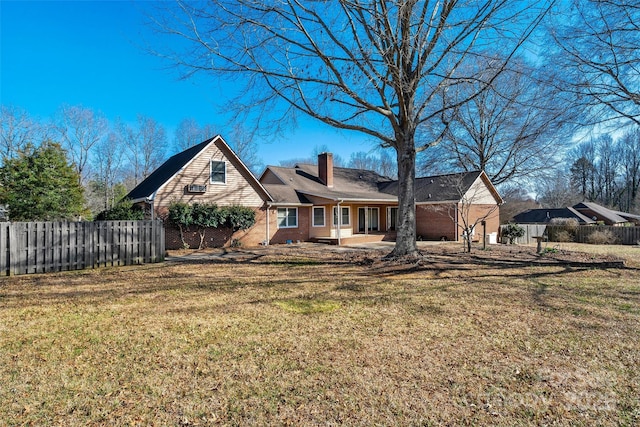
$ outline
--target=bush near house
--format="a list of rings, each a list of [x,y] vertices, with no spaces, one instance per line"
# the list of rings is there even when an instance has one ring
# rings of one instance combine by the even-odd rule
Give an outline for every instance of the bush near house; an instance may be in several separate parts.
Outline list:
[[[502,230],[502,235],[503,239],[507,239],[509,244],[514,244],[516,239],[525,235],[525,231],[524,228],[516,224],[510,223],[505,226]]]
[[[219,231],[225,228],[230,230],[231,235],[237,231],[251,228],[256,222],[255,212],[253,209],[241,206],[232,206],[219,208],[216,204],[208,203],[195,203],[191,205],[183,202],[175,202],[170,205],[168,218],[173,224],[177,226],[180,232],[180,238],[184,249],[191,247],[187,242],[185,233],[190,231],[190,227],[195,227],[200,238],[198,249],[203,249],[206,245],[207,230],[212,230]]]
[[[145,216],[143,208],[138,205],[134,205],[129,199],[123,199],[110,209],[100,212],[95,219],[97,221],[122,220],[120,221],[143,220]]]

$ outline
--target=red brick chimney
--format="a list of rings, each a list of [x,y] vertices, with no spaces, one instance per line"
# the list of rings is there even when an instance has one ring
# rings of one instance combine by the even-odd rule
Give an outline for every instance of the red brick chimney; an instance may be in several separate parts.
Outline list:
[[[318,155],[318,172],[320,180],[328,187],[331,188],[333,187],[333,157],[332,153],[325,152]]]

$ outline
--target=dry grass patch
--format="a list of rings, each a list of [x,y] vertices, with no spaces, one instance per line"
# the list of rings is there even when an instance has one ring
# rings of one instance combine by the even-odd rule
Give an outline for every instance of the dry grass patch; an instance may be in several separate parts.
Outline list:
[[[398,265],[379,261],[381,253],[359,251],[338,253],[327,250],[307,251],[299,258],[294,247],[236,252],[232,256],[158,265],[1,279],[0,287],[0,425],[228,425],[249,424],[336,425],[633,425],[640,422],[640,338],[640,283],[636,269],[594,269],[547,263],[501,262],[499,257],[460,256],[452,250],[432,254],[418,264]]]

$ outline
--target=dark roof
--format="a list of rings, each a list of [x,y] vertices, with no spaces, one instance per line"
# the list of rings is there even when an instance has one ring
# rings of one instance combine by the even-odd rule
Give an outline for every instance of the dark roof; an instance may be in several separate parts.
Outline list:
[[[415,193],[416,203],[440,202],[451,201],[459,201],[481,174],[481,171],[467,172],[426,177],[416,178],[415,185]],[[397,195],[398,187],[398,180],[389,183],[383,187],[382,191]]]
[[[307,196],[327,198],[332,200],[365,201],[397,201],[396,195],[381,192],[378,184],[390,182],[389,178],[380,175],[372,171],[346,168],[334,167],[333,172],[333,180],[334,184],[332,188],[326,186],[319,180],[317,166],[313,165],[302,164],[292,168],[269,166],[263,175],[273,173],[283,184],[269,184],[262,182],[264,186],[276,202],[285,203],[311,203]]]
[[[582,202],[573,206],[573,208],[581,212],[586,211],[590,211],[594,213],[596,218],[603,221],[614,224],[617,223],[624,223],[629,221],[627,219],[619,215],[615,212],[605,207],[592,202]]]
[[[517,214],[513,219],[516,223],[527,224],[541,224],[548,223],[551,219],[558,218],[573,218],[582,224],[591,224],[595,222],[591,219],[581,214],[571,207],[564,208],[544,209],[531,209]]]
[[[267,167],[260,180],[276,203],[303,204],[312,204],[308,197],[318,197],[333,200],[373,202],[397,202],[398,181],[380,175],[373,171],[357,169],[334,167],[333,172],[333,187],[326,187],[319,178],[317,166],[304,164],[292,168],[271,166]],[[418,178],[416,178],[416,203],[429,202],[458,201],[482,173],[478,171]],[[265,177],[269,174],[275,175],[281,183],[266,183]],[[503,201],[495,192],[498,202]]]
[[[145,199],[149,197],[178,172],[192,159],[210,143],[215,138],[210,138],[194,146],[171,157],[167,160],[132,190],[129,193],[126,197],[132,200],[136,200]]]

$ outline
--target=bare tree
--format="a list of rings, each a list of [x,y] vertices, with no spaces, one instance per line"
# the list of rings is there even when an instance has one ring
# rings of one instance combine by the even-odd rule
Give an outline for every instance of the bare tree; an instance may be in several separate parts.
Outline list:
[[[249,132],[245,127],[237,123],[233,128],[229,144],[236,154],[251,171],[255,175],[257,176],[263,166],[263,162],[258,155],[258,149],[254,132]]]
[[[279,163],[280,166],[289,167],[293,167],[297,164],[305,164],[316,165],[318,161],[318,155],[325,152],[331,152],[326,144],[322,144],[320,145],[315,145],[311,154],[309,157],[289,158],[291,159],[281,160]],[[339,167],[343,167],[345,164],[345,162],[341,156],[337,154],[333,153],[333,162],[334,166]]]
[[[500,223],[504,223],[508,222],[516,215],[529,209],[540,208],[539,204],[533,199],[532,195],[528,193],[524,187],[520,185],[504,185],[500,187],[500,192],[505,202],[500,208]]]
[[[461,0],[424,2],[413,0],[383,0],[297,1],[218,0],[207,3],[177,2],[178,7],[155,20],[166,33],[176,35],[192,43],[185,51],[167,55],[189,74],[208,70],[247,84],[232,105],[243,107],[264,124],[270,125],[268,117],[287,125],[301,113],[337,128],[360,132],[395,150],[399,181],[398,232],[393,256],[417,256],[415,212],[415,167],[416,153],[437,141],[416,142],[416,133],[425,127],[438,135],[437,128],[447,128],[440,121],[443,112],[474,98],[479,93],[474,93],[452,105],[439,103],[443,89],[478,77],[466,74],[465,63],[476,58],[488,49],[502,49],[504,54],[493,75],[484,76],[478,92],[484,91],[504,68],[509,59],[539,23],[554,0],[531,0],[526,2]]]
[[[10,159],[15,157],[19,151],[25,148],[29,144],[35,147],[39,146],[41,142],[47,139],[47,128],[40,123],[30,117],[27,111],[15,106],[8,106],[2,105],[0,112],[0,164],[3,164],[6,159]]]
[[[555,62],[564,68],[564,87],[582,98],[593,114],[591,123],[622,119],[624,121],[640,124],[640,89],[637,82],[640,65],[640,5],[637,1],[621,0],[574,0],[572,3],[573,19],[562,16],[555,25],[554,37],[561,51]]]
[[[486,186],[477,181],[468,186],[467,178],[467,174],[463,173],[449,175],[445,181],[450,188],[455,189],[455,193],[460,200],[456,203],[452,203],[444,205],[435,205],[432,209],[440,212],[445,211],[452,221],[462,233],[464,246],[466,252],[471,252],[474,236],[479,232],[483,222],[488,221],[492,218],[499,216],[499,206]],[[486,239],[485,235],[482,239]]]
[[[88,176],[87,169],[92,153],[92,149],[99,141],[105,137],[108,131],[108,121],[99,114],[90,109],[80,106],[75,106],[63,105],[58,111],[54,120],[54,127],[61,140],[63,146],[66,150],[72,161],[80,177],[81,182],[83,185]]]
[[[202,126],[193,118],[186,118],[179,123],[174,134],[174,143],[175,151],[180,152],[185,150],[216,135],[213,125],[206,124]]]
[[[638,206],[638,199],[640,191],[640,128],[635,127],[623,135],[619,142],[621,146],[622,180],[624,184],[624,191],[620,201],[620,208],[622,211],[636,213]]]
[[[371,170],[383,176],[392,178],[396,176],[395,164],[386,150],[380,149],[377,154],[374,152],[357,152],[352,154],[347,166],[347,167],[351,168],[367,170]]]
[[[546,176],[538,180],[536,185],[537,199],[541,207],[548,208],[564,208],[575,204],[581,201],[581,196],[576,194],[573,188],[566,172],[560,169],[556,169]]]
[[[445,96],[457,100],[470,98],[472,94],[479,93],[469,101],[443,113],[443,119],[450,124],[441,143],[428,152],[422,160],[422,170],[428,174],[456,171],[484,170],[495,185],[511,181],[543,176],[554,164],[561,161],[559,156],[570,140],[577,114],[573,101],[549,84],[555,77],[542,69],[536,69],[521,59],[512,61],[508,68],[501,73],[486,90],[482,91],[487,75],[494,75],[495,58],[481,58],[473,65],[479,78],[446,90]]]
[[[164,158],[167,145],[167,139],[165,129],[153,119],[142,115],[138,115],[135,127],[120,122],[118,126],[121,137],[125,142],[126,152],[134,177],[134,185],[138,185],[143,180],[155,169],[160,165]]]
[[[93,162],[93,171],[94,169],[92,192],[98,196],[92,209],[96,212],[111,209],[119,201],[116,186],[120,181],[123,175],[124,157],[124,149],[123,142],[119,134],[114,132],[110,132],[107,137],[98,144],[95,149],[95,154]]]

